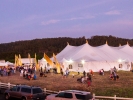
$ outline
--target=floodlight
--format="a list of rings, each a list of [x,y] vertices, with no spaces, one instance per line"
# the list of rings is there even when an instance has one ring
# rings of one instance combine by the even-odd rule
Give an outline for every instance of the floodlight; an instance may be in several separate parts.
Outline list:
[[[71,63],[74,61],[71,59],[68,61]]]
[[[118,59],[118,62],[121,63],[122,61],[122,59]]]
[[[81,60],[81,63],[84,64],[85,62],[85,60]]]

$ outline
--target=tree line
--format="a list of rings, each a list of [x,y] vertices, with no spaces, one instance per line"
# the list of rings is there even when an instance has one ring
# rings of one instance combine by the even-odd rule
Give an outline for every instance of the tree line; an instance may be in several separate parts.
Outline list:
[[[37,58],[37,59],[41,59],[45,53],[50,57],[52,57],[53,53],[56,54],[57,54],[61,51],[67,46],[67,41],[70,45],[77,46],[81,45],[85,43],[86,43],[86,39],[88,41],[89,45],[94,46],[99,46],[105,44],[107,40],[107,42],[109,46],[113,46],[116,47],[120,45],[124,45],[128,42],[130,46],[133,46],[133,39],[126,39],[113,36],[109,35],[111,36],[93,36],[90,38],[85,38],[85,36],[77,38],[64,37],[52,38],[46,38],[30,40],[19,41],[8,43],[4,43],[0,44],[0,60],[4,60],[14,62],[15,57],[15,53],[17,55],[21,54],[21,58],[27,58],[29,52],[30,56],[34,58],[36,52]]]

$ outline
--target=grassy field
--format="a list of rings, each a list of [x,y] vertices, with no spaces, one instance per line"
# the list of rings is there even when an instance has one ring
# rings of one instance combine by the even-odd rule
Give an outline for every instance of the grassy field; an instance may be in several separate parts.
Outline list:
[[[116,95],[118,97],[125,97],[132,98],[133,96],[133,72],[121,71],[117,72],[118,73],[120,77],[120,79],[116,81],[112,80],[109,79],[109,76],[110,72],[105,72],[105,74],[106,75],[102,76],[97,73],[94,73],[94,76],[92,78],[92,83],[90,87],[87,86],[87,84],[85,84],[77,82],[77,78],[79,78],[83,75],[80,73],[80,75],[77,75],[77,73],[75,73],[75,77],[73,79],[72,75],[72,71],[70,74],[67,78],[63,78],[61,74],[57,74],[51,73],[47,74],[47,77],[39,77],[39,73],[37,71],[37,80],[30,80],[30,81],[19,76],[19,72],[16,73],[16,74],[9,76],[5,76],[1,77],[0,75],[0,82],[6,83],[9,82],[12,84],[25,84],[35,86],[39,86],[46,89],[51,90],[57,91],[64,90],[73,89],[80,90],[91,91],[89,92],[94,93],[98,96],[112,96]]]

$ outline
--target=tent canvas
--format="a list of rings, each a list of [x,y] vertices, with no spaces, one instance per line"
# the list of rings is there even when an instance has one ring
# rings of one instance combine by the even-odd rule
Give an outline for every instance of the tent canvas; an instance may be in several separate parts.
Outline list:
[[[7,65],[9,64],[5,63],[0,62],[0,66],[9,66]]]
[[[35,58],[21,58],[22,65],[23,64],[34,64],[35,62]]]
[[[38,59],[38,63],[41,70],[41,66],[43,71],[44,70],[46,66],[46,70],[49,70],[54,67],[50,66],[44,58],[43,58],[39,60]]]
[[[56,55],[56,57],[60,63],[61,62],[65,67],[65,68],[69,68],[70,72],[71,71],[80,71],[80,72],[84,71],[84,70],[88,72],[91,69],[96,72],[100,70],[101,69],[105,69],[103,70],[108,71],[115,66],[117,69],[122,70],[128,70],[129,72],[131,65],[130,66],[132,60],[133,62],[133,55],[129,55],[128,53],[129,53],[128,49],[127,49],[124,51],[120,49],[117,49],[107,45],[107,44],[101,46],[95,47],[90,46],[88,43],[87,43],[80,46],[73,46],[67,45],[60,53]],[[122,62],[118,62],[119,58],[120,59],[124,60]],[[130,50],[130,53],[133,52],[132,47]],[[84,65],[82,62],[84,59]],[[120,67],[120,64],[122,64],[122,67]],[[64,59],[65,59],[65,61],[61,60]],[[70,68],[68,67],[72,67]]]

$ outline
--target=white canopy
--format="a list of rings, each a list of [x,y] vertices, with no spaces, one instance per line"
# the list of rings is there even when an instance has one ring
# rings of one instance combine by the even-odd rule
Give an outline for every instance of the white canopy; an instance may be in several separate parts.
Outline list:
[[[130,56],[133,56],[133,50],[132,47],[130,47],[128,44],[121,47],[119,50],[125,53],[129,56],[130,55]],[[132,58],[133,59],[133,58]],[[132,60],[133,61],[133,60]]]
[[[92,69],[96,71],[100,70],[100,68],[102,68],[106,70],[111,70],[109,69],[117,65],[117,68],[119,68],[119,64],[122,63],[124,64],[122,65],[126,67],[124,68],[123,66],[123,70],[130,70],[129,68],[127,69],[127,64],[129,67],[129,65],[133,59],[133,50],[128,44],[124,46],[118,47],[113,47],[109,46],[106,44],[101,46],[93,47],[87,43],[80,46],[75,46],[67,45],[60,53],[56,55],[57,60],[60,62],[64,63],[64,66],[68,67],[71,63],[75,68],[74,70],[78,70],[77,69],[78,64],[82,63],[83,60],[85,62],[84,67],[79,69],[85,70]],[[65,63],[63,59],[67,60],[65,61]],[[121,62],[118,62],[119,61]],[[131,68],[131,65],[130,66]]]
[[[0,66],[9,66],[7,65],[9,64],[5,63],[0,62]]]
[[[13,65],[15,64],[8,61],[5,63],[8,65]]]
[[[47,62],[44,58],[44,56],[42,59],[38,60],[38,63],[41,69],[41,66],[43,70],[46,66],[46,68],[51,68],[51,66],[49,66],[48,67]]]
[[[23,64],[31,64],[35,63],[35,58],[21,58],[22,65]]]
[[[119,59],[123,59],[123,60],[127,59],[131,61],[133,61],[133,50],[129,45],[125,45],[123,48],[119,49],[114,49],[113,47],[109,46],[106,44],[101,46],[95,47],[93,47],[86,43],[87,44],[84,44],[80,46],[72,46],[68,45],[57,55],[56,56],[59,61],[61,61],[64,57],[66,60],[70,60],[70,59],[74,61],[80,61],[84,59],[86,61],[118,61]]]

